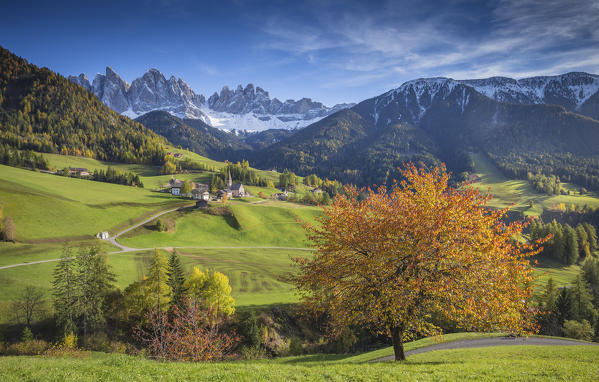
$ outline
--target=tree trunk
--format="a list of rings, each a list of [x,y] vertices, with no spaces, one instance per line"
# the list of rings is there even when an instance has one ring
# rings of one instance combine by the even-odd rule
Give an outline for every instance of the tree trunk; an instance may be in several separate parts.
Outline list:
[[[395,359],[395,361],[401,361],[405,360],[405,356],[403,342],[402,338],[403,332],[401,328],[400,327],[396,327],[392,329],[392,339],[394,351]]]

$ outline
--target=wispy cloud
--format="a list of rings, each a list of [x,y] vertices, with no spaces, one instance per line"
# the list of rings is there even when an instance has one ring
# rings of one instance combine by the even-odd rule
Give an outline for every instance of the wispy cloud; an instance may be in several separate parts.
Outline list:
[[[308,57],[307,62],[317,66],[322,73],[330,73],[330,79],[321,86],[362,86],[371,81],[388,80],[391,84],[401,77],[406,80],[414,77],[443,75],[459,78],[502,75],[519,77],[533,75],[553,74],[573,70],[599,71],[599,3],[591,0],[502,0],[480,6],[480,2],[457,1],[447,5],[429,3],[415,7],[395,2],[387,2],[375,7],[369,7],[362,4],[329,2],[324,6],[313,5],[312,22],[297,21],[288,15],[271,17],[262,29],[269,38],[260,48],[280,51],[299,57]],[[435,13],[435,6],[446,7]]]

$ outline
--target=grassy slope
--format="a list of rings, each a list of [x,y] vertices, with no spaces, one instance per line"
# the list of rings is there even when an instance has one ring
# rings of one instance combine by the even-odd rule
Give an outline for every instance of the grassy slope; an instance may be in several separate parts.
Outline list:
[[[489,202],[490,207],[503,208],[509,207],[528,216],[539,216],[544,209],[549,209],[556,205],[563,203],[567,205],[575,204],[581,206],[587,205],[599,208],[599,195],[595,193],[590,193],[586,195],[559,195],[551,196],[536,192],[526,180],[513,180],[506,178],[485,156],[478,154],[473,154],[475,166],[475,173],[481,177],[481,181],[472,185],[482,192],[490,192],[494,198]],[[539,278],[537,282],[539,287],[543,287],[551,276],[558,285],[568,285],[572,283],[580,270],[580,266],[576,265],[565,267],[556,262],[547,261],[538,265],[535,270],[535,275]],[[573,191],[577,188],[566,183],[562,186]],[[533,208],[529,207],[529,200],[533,200]]]
[[[166,182],[171,176],[157,174],[158,168],[150,166],[108,163],[86,158],[45,154],[54,168],[73,167],[85,167],[89,169],[106,169],[109,165],[124,171],[133,171],[143,175],[144,189],[45,174],[0,165],[0,201],[4,208],[4,214],[14,219],[17,229],[18,244],[0,243],[0,266],[57,258],[61,255],[63,242],[67,240],[81,244],[102,244],[107,252],[117,249],[102,241],[83,239],[103,230],[121,229],[151,212],[177,205],[181,199],[150,191],[158,184]],[[172,217],[179,218],[174,233],[159,233],[139,228],[140,237],[134,240],[142,247],[165,246],[271,246],[306,247],[302,222],[312,221],[319,212],[318,208],[270,200],[249,198],[228,203],[236,216],[231,219],[194,212],[190,214],[173,213]],[[266,249],[190,249],[185,251],[184,262],[190,271],[193,265],[217,269],[229,275],[238,305],[282,303],[296,301],[288,285],[279,281],[277,277],[291,270],[290,256],[306,255],[310,252],[301,251]],[[6,320],[10,302],[18,292],[28,285],[38,286],[45,290],[48,297],[55,262],[45,263],[0,270],[0,321]],[[122,288],[141,277],[148,263],[149,254],[110,254],[109,259],[117,274],[117,285]],[[208,165],[218,167],[224,165],[189,152],[173,149]],[[182,174],[176,177],[204,182],[210,173]],[[275,189],[251,187],[253,193],[263,190],[267,194],[274,193]],[[275,181],[279,177],[276,173],[264,172]]]
[[[146,248],[154,246],[270,246],[307,247],[304,230],[302,222],[313,222],[315,217],[320,212],[317,207],[299,206],[289,203],[260,203],[252,204],[240,202],[232,202],[228,204],[234,215],[229,217],[211,215],[199,210],[188,212],[175,212],[164,216],[165,219],[172,219],[176,221],[176,227],[174,232],[158,232],[142,227],[130,232],[120,240],[123,244],[137,248]]]
[[[264,360],[217,363],[184,363],[176,362],[162,363],[124,355],[95,353],[87,359],[27,357],[0,357],[0,377],[6,380],[49,381],[57,380],[84,381],[144,381],[149,379],[167,381],[216,380],[223,381],[325,380],[330,381],[467,380],[505,380],[520,381],[543,380],[594,380],[599,373],[599,346],[582,347],[578,346],[510,346],[486,348],[434,351],[411,356],[404,362],[357,363],[343,360],[332,362],[323,361],[311,356],[289,358],[275,361]]]
[[[481,177],[481,181],[473,184],[473,186],[486,193],[490,187],[490,192],[493,196],[493,200],[489,203],[490,206],[501,208],[510,207],[515,204],[512,208],[527,215],[540,215],[543,209],[549,209],[553,206],[563,203],[567,205],[575,204],[581,206],[587,205],[595,207],[599,207],[599,195],[596,193],[590,193],[584,196],[578,195],[556,195],[552,196],[536,192],[526,180],[512,180],[507,178],[486,158],[482,155],[474,153],[473,157],[475,164],[475,173]],[[576,187],[570,184],[563,184],[565,189],[574,191]],[[533,208],[529,208],[529,201],[533,200]]]
[[[75,237],[85,235],[94,235],[100,231],[107,230],[152,211],[159,210],[170,204],[181,203],[179,199],[145,189],[39,173],[0,165],[0,201],[4,209],[4,215],[9,216],[14,220],[18,239],[22,241],[47,238],[66,237]]]

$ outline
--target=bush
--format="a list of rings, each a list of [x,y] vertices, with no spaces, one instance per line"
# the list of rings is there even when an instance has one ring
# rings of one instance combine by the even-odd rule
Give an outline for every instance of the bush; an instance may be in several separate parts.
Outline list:
[[[266,351],[266,350],[260,347],[256,346],[243,346],[240,351],[241,358],[245,360],[247,360],[269,358],[269,354]]]
[[[160,232],[164,232],[168,229],[166,225],[162,220],[163,219],[158,219],[156,222],[156,230]]]
[[[570,320],[566,320],[562,328],[563,332],[566,337],[590,341],[594,336],[594,330],[586,319],[581,322]]]
[[[84,348],[92,351],[109,352],[110,350],[110,341],[105,333],[95,333],[92,335],[88,336],[84,343]]]
[[[303,352],[303,345],[301,341],[297,336],[294,336],[290,338],[289,351],[291,355],[301,355]]]
[[[24,341],[17,343],[9,345],[7,349],[6,348],[6,353],[12,355],[41,355],[49,348],[49,344],[45,341],[41,340],[30,340],[28,341]]]

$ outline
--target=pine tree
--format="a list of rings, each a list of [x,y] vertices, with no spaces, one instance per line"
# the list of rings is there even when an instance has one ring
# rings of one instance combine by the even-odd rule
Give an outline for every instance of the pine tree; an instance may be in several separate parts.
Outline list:
[[[597,318],[597,310],[593,307],[592,300],[592,296],[588,288],[588,286],[582,275],[578,275],[573,286],[570,291],[572,299],[572,316],[574,320],[580,321],[585,319],[592,324],[594,324]]]
[[[57,325],[58,324],[65,334],[73,333],[77,333],[77,326],[76,321],[78,314],[79,287],[76,275],[75,262],[70,248],[65,246],[63,249],[62,257],[54,270],[53,291]]]
[[[577,263],[579,257],[578,240],[576,232],[570,225],[566,224],[564,228],[565,249],[564,256],[565,263],[569,265]]]
[[[597,238],[597,234],[596,230],[594,226],[588,223],[583,223],[583,227],[584,227],[587,233],[587,236],[591,251],[592,250],[596,250],[598,247]]]
[[[103,308],[105,297],[111,288],[115,278],[110,266],[106,261],[106,257],[102,255],[97,247],[91,247],[86,249],[82,249],[76,259],[77,281],[80,287],[80,313],[82,317],[83,335],[86,340],[88,332],[97,330],[103,327],[105,320]]]
[[[566,288],[562,288],[556,300],[556,310],[555,310],[557,321],[560,327],[563,326],[564,321],[572,319],[572,299],[571,295]]]
[[[172,293],[172,298],[171,305],[176,307],[182,308],[183,304],[183,299],[187,290],[184,285],[185,281],[185,278],[182,266],[178,255],[174,249],[169,259],[168,268],[168,285],[170,286]]]
[[[168,283],[168,260],[160,250],[156,249],[148,272],[148,277],[145,281],[145,284],[148,295],[153,307],[158,310],[166,310],[168,307],[172,297],[172,293],[171,288]]]

